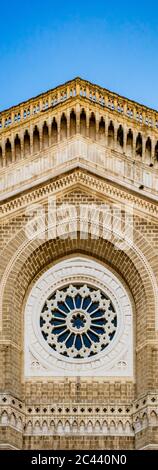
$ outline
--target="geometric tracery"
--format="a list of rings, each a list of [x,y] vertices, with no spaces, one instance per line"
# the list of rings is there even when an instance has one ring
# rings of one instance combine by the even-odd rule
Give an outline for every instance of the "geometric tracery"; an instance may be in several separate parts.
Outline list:
[[[73,358],[80,358],[90,357],[95,355],[107,347],[114,337],[117,327],[117,315],[114,307],[110,299],[100,290],[86,284],[75,285],[71,284],[59,289],[48,298],[43,306],[40,318],[40,326],[42,334],[50,347],[62,355]]]

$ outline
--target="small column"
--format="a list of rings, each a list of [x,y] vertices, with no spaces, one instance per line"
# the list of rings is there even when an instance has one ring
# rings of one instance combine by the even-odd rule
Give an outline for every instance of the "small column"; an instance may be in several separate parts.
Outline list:
[[[48,137],[49,143],[48,141],[49,148],[51,145],[51,117],[49,117],[48,122]]]
[[[80,84],[77,80],[76,85],[76,97],[78,95],[79,97],[80,93]]]
[[[106,116],[105,119],[105,146],[108,146],[108,131],[109,123],[108,116]]]
[[[96,141],[100,140],[99,139],[99,119],[97,115],[96,117]]]
[[[58,113],[57,120],[57,141],[59,144],[60,140],[60,116]]]
[[[107,93],[105,93],[104,96],[105,103],[105,107],[109,108],[108,107],[108,102],[109,98]]]
[[[118,99],[116,98],[114,98],[114,109],[117,110],[118,106]]]
[[[144,110],[142,113],[142,123],[145,124],[146,124],[146,114]]]
[[[99,93],[97,88],[96,91],[96,102],[99,103]]]
[[[105,146],[108,147],[108,128],[105,124]]]
[[[71,111],[67,110],[67,138],[71,137],[70,136],[70,112]]]
[[[151,163],[155,164],[153,163],[155,163],[155,147],[156,143],[154,138],[152,138],[151,141]]]
[[[123,111],[124,115],[127,115],[127,102],[124,102],[123,107]]]
[[[78,105],[76,105],[76,133],[79,134],[80,132],[80,106]]]
[[[70,86],[68,84],[67,89],[67,100],[70,96]]]
[[[14,124],[14,112],[12,110],[11,117],[12,124]]]
[[[13,133],[12,132],[11,139],[11,143],[12,157],[12,163],[16,162],[15,161],[15,137]]]
[[[5,117],[3,116],[1,120],[2,122],[2,130],[5,126]]]
[[[39,148],[41,152],[42,149],[42,134],[43,128],[42,123],[39,123],[38,122],[37,127],[39,131]]]
[[[59,103],[61,100],[61,94],[59,89],[57,92],[57,102]]]
[[[114,122],[114,149],[117,150],[117,138],[118,124]]]
[[[146,158],[146,137],[142,136],[142,161],[145,162]]]
[[[86,110],[86,137],[89,137],[89,110]]]
[[[136,141],[137,135],[134,131],[133,136],[133,158],[135,161],[136,157]]]
[[[123,153],[126,154],[127,139],[127,129],[125,125],[123,128]]]
[[[48,97],[48,106],[50,109],[51,105],[51,93]]]
[[[21,159],[24,159],[24,134],[23,131],[20,135],[20,139],[21,151]]]
[[[33,154],[33,126],[31,123],[30,128],[30,156],[34,155]]]
[[[43,110],[43,99],[40,99],[39,106],[40,106],[40,110]]]
[[[87,84],[86,89],[86,98],[90,99],[89,98],[89,86]]]
[[[33,114],[33,104],[31,102],[30,107],[30,116],[34,115]]]
[[[40,152],[42,149],[42,132],[43,128],[42,130],[42,124],[40,124],[39,127],[39,134],[40,148]]]
[[[137,119],[136,118],[137,111],[135,106],[134,105],[132,109],[133,113],[133,119]]]
[[[99,139],[99,126],[100,116],[98,112],[96,112],[95,116],[96,130],[96,141],[100,140]]]
[[[2,139],[2,165],[4,168],[7,164],[6,162],[5,147],[5,141],[6,140]]]

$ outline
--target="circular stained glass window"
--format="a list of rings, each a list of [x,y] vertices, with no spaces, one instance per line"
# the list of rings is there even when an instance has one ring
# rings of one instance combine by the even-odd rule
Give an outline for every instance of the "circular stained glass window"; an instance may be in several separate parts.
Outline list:
[[[58,290],[47,299],[43,307],[40,317],[40,328],[45,341],[57,352],[67,357],[82,358],[93,356],[105,349],[112,340],[116,332],[117,326],[117,315],[112,302],[101,290],[87,285],[72,285],[72,284]]]

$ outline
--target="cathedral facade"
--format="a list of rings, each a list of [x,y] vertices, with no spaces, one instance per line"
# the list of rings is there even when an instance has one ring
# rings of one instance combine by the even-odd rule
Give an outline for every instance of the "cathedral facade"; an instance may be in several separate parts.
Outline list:
[[[158,449],[158,112],[81,79],[77,78],[69,82],[0,113],[0,279],[0,356],[1,360],[0,377],[0,449]]]

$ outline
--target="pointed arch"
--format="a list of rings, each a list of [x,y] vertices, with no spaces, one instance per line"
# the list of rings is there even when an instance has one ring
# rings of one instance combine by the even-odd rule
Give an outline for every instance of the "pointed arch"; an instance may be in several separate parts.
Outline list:
[[[89,136],[92,140],[96,140],[96,121],[94,113],[91,113],[90,119],[89,122]]]
[[[102,429],[103,433],[107,433],[108,431],[108,424],[106,420],[104,420],[102,425]]]
[[[69,421],[67,420],[66,419],[65,426],[65,433],[70,433],[71,429],[71,426]]]
[[[111,420],[110,425],[110,431],[111,433],[116,432],[116,425],[114,421],[115,420]]]
[[[93,425],[91,420],[89,420],[87,424],[87,432],[89,433],[93,433]]]
[[[151,140],[149,136],[146,141],[145,152],[145,160],[148,162],[150,162],[151,158]]]
[[[127,155],[131,156],[133,153],[133,133],[131,129],[129,129],[127,135],[127,143],[126,147]]]
[[[157,426],[158,420],[158,418],[156,412],[153,410],[150,414],[150,421],[152,426]]]
[[[76,115],[73,109],[70,114],[70,135],[71,137],[75,135],[76,133]]]
[[[75,433],[79,432],[78,431],[78,425],[76,420],[74,420],[72,424],[72,431]]]
[[[14,144],[15,146],[15,160],[18,161],[21,159],[21,143],[18,133],[15,138]]]
[[[7,412],[5,411],[3,411],[1,416],[1,420],[0,421],[2,426],[7,426],[9,423],[9,417]]]
[[[136,140],[136,155],[142,157],[142,137],[141,133],[138,133]]]
[[[5,144],[5,149],[6,161],[6,165],[8,165],[12,163],[12,152],[11,143],[8,137],[7,140]]]
[[[25,430],[25,434],[29,434],[28,435],[32,434],[32,432],[33,428],[32,423],[30,419],[26,425]]]
[[[79,427],[80,433],[83,433],[85,430],[85,424],[83,420],[82,420]]]
[[[41,428],[39,420],[38,419],[35,423],[33,431],[33,434],[37,435],[41,434],[42,431]]]
[[[117,429],[118,433],[122,434],[124,432],[124,428],[123,424],[121,420],[119,420],[117,427]]]
[[[117,131],[117,142],[118,148],[123,148],[124,140],[124,133],[122,125],[119,125],[119,127]]]
[[[16,427],[17,423],[16,417],[14,413],[13,412],[11,413],[10,422],[11,426]]]
[[[63,430],[63,425],[61,419],[58,423],[57,428],[57,433],[59,433],[59,434],[63,433],[64,429]]]
[[[102,116],[99,122],[99,141],[103,143],[105,142],[105,121],[103,117]]]
[[[101,430],[101,426],[99,421],[98,419],[95,423],[94,431],[96,432],[100,432]]]
[[[40,148],[40,139],[39,130],[37,126],[38,125],[36,125],[33,132],[33,152],[35,153],[39,152]]]
[[[43,149],[48,148],[49,144],[49,131],[48,126],[46,121],[45,121],[43,126],[42,133],[42,147]]]
[[[57,122],[54,116],[51,127],[51,144],[53,144],[57,143],[58,134],[57,127]]]
[[[48,425],[45,419],[42,424],[42,433],[45,435],[49,434],[48,433]]]
[[[61,141],[66,139],[67,137],[67,120],[64,112],[61,117],[60,126],[60,137]]]
[[[80,115],[80,131],[81,135],[85,137],[86,135],[86,114],[84,109],[82,109],[82,111]]]
[[[22,419],[20,416],[17,421],[17,427],[19,431],[22,431],[23,427]]]
[[[125,430],[126,434],[127,434],[131,433],[132,429],[132,427],[129,421],[127,420],[125,424]]]
[[[30,136],[28,130],[26,130],[24,136],[24,157],[26,157],[30,155]]]
[[[108,145],[109,147],[113,147],[114,145],[114,126],[112,121],[110,121],[108,128]]]
[[[148,426],[148,420],[147,413],[145,412],[142,417],[142,427],[145,428]]]
[[[50,431],[51,433],[55,433],[55,430],[56,428],[54,420],[51,420],[50,425]]]

